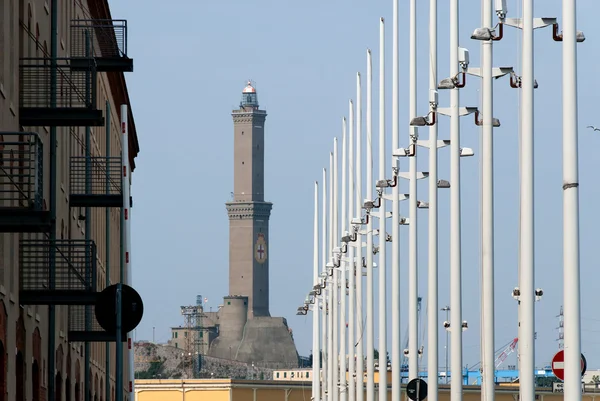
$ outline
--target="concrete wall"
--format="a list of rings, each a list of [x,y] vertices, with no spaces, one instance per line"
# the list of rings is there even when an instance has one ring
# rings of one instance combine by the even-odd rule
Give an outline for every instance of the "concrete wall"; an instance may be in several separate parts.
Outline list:
[[[298,356],[293,338],[285,319],[280,317],[259,317],[248,320],[244,330],[244,336],[239,348],[236,359],[247,362],[253,362],[261,366],[273,368],[289,368],[298,366]]]

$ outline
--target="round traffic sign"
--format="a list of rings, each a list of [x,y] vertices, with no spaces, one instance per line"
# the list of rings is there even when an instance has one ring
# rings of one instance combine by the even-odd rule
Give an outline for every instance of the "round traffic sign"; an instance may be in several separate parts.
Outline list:
[[[424,400],[427,396],[427,384],[424,380],[420,379],[412,379],[407,385],[406,390],[408,398],[413,401],[420,401]]]
[[[564,381],[564,349],[555,354],[553,358],[551,363],[552,371],[556,377],[562,381]],[[581,354],[581,371],[582,377],[585,372],[587,368],[587,362],[583,354]]]
[[[123,332],[127,333],[135,329],[141,321],[143,314],[143,303],[141,297],[137,291],[128,285],[121,284],[122,291],[121,294],[121,327]],[[98,294],[95,306],[95,316],[100,326],[107,332],[112,333],[116,332],[116,315],[117,307],[116,303],[117,283],[106,288]]]

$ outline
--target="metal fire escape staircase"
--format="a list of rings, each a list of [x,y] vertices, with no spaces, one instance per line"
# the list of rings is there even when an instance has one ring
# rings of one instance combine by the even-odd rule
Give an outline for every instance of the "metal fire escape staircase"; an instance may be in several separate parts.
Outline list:
[[[56,224],[51,218],[45,183],[51,181],[43,159],[52,153],[44,148],[41,138],[35,132],[0,132],[0,233],[19,233],[18,261],[19,265],[19,301],[21,305],[69,305],[69,341],[115,341],[115,333],[107,333],[99,325],[94,316],[94,304],[105,283],[98,283],[96,243],[90,239],[66,238],[62,231],[59,239],[50,239],[50,231]],[[21,58],[19,70],[19,122],[22,127],[89,127],[100,127],[108,123],[97,103],[98,72],[124,72],[133,70],[133,60],[127,56],[127,22],[122,20],[93,20],[72,20],[69,58]],[[91,149],[86,149],[86,156],[70,157],[69,208],[123,208],[121,163],[121,156],[91,156]],[[75,213],[83,220],[90,217]],[[109,126],[105,135],[111,135]]]

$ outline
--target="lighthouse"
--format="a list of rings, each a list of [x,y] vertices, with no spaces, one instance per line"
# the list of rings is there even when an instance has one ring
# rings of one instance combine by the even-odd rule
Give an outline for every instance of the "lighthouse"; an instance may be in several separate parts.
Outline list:
[[[234,142],[233,195],[231,201],[226,203],[229,220],[229,291],[218,311],[205,313],[207,323],[211,328],[209,355],[214,357],[252,363],[259,361],[273,368],[288,368],[298,366],[298,355],[292,334],[285,317],[271,317],[269,309],[269,222],[272,204],[265,201],[264,163],[266,111],[259,108],[257,91],[249,81],[242,91],[239,108],[232,110]]]
[[[239,108],[232,111],[234,130],[234,178],[233,199],[226,204],[229,217],[229,295],[248,296],[248,318],[263,316],[270,316],[269,306],[269,223],[272,203],[265,201],[264,171],[265,131],[266,111],[259,108],[257,91],[250,81],[242,91]]]

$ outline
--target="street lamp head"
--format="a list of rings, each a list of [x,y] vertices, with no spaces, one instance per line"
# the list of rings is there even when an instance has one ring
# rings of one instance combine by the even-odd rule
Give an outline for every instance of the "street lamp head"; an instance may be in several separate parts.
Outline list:
[[[408,153],[407,149],[405,148],[400,148],[393,150],[392,155],[394,157],[406,157]]]
[[[419,117],[416,117],[412,118],[409,125],[412,126],[431,126],[435,124],[436,120],[436,112],[434,111],[430,111],[427,115]],[[428,120],[429,115],[431,115],[431,121]]]
[[[452,78],[445,78],[440,81],[438,85],[438,89],[454,89],[456,86],[455,80]]]
[[[470,148],[460,148],[460,157],[467,157],[474,156],[474,151]]]
[[[372,200],[365,199],[363,203],[363,209],[368,210],[368,211],[372,209],[376,206],[374,201]]]
[[[478,108],[473,106],[469,106],[465,107],[465,108],[467,112],[467,116],[468,115],[479,112],[478,111]]]
[[[585,36],[583,32],[581,31],[577,31],[576,34],[576,41],[579,42],[584,42],[585,40]]]
[[[389,181],[385,179],[383,180],[377,180],[376,184],[376,188],[387,188],[389,186],[388,182]]]
[[[443,188],[445,189],[450,188],[450,182],[446,180],[440,179],[437,183],[437,188]]]
[[[428,121],[427,121],[426,117],[420,116],[422,117],[416,117],[410,120],[410,126],[424,126],[428,125]]]
[[[492,122],[493,127],[500,127],[501,124],[499,119],[498,118],[494,118],[493,117]]]
[[[363,222],[362,218],[358,217],[356,217],[351,219],[351,224],[354,225],[362,225],[363,223]]]
[[[492,31],[488,28],[482,27],[483,28],[478,28],[474,30],[471,36],[471,39],[478,40],[487,41],[492,39],[493,35]]]

